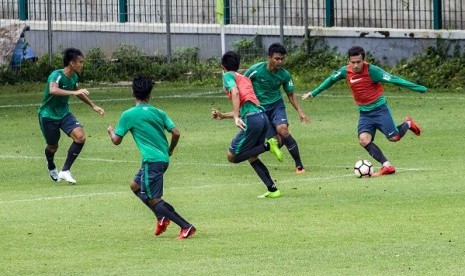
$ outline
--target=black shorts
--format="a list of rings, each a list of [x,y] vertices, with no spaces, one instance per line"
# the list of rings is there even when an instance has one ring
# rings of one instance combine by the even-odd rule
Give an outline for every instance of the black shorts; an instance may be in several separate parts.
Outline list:
[[[163,176],[168,168],[169,163],[165,162],[143,162],[137,174],[135,175],[134,180],[141,188],[141,192],[146,195],[149,199],[160,198],[163,196]]]
[[[49,118],[43,117],[39,114],[39,124],[43,135],[48,145],[57,145],[60,138],[60,129],[69,136],[70,134],[75,128],[79,127],[83,127],[72,113],[67,113],[63,118],[58,120]]]

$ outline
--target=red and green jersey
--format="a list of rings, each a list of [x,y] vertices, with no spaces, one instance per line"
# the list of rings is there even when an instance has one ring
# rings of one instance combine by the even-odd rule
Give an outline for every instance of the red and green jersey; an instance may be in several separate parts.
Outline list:
[[[389,83],[418,92],[426,92],[427,88],[424,86],[416,84],[394,75],[388,73],[376,66],[366,63],[365,62],[361,73],[353,73],[352,66],[348,65],[342,67],[325,80],[322,84],[312,91],[312,96],[315,97],[320,93],[330,87],[336,82],[340,80],[345,79],[351,90],[355,103],[360,111],[370,111],[386,103],[386,99],[383,95],[384,90],[382,84],[383,83]]]
[[[121,116],[117,126],[115,129],[115,134],[121,137],[124,137],[128,131],[132,134],[134,140],[142,156],[142,162],[169,162],[169,145],[165,134],[165,130],[170,131],[175,127],[175,125],[165,112],[146,103],[144,104],[139,104],[125,111]]]
[[[43,117],[58,120],[63,118],[67,114],[70,112],[69,107],[69,96],[57,96],[50,94],[50,83],[54,82],[57,83],[59,88],[65,90],[76,90],[78,85],[78,76],[75,74],[68,78],[65,74],[62,69],[59,69],[54,71],[49,75],[45,89],[43,94],[43,98],[42,103],[38,111],[42,118]]]
[[[259,101],[262,106],[272,104],[282,99],[281,92],[281,86],[286,93],[294,93],[294,85],[292,80],[291,75],[288,71],[283,68],[279,68],[276,72],[270,72],[267,67],[268,62],[261,62],[251,66],[244,75],[250,78],[252,82],[254,91]]]
[[[231,100],[231,92],[232,88],[236,87],[239,92],[240,103],[240,107],[239,111],[241,118],[248,114],[262,110],[259,106],[259,102],[254,92],[252,84],[250,79],[236,72],[228,71],[223,74],[223,84],[224,90],[227,95]]]

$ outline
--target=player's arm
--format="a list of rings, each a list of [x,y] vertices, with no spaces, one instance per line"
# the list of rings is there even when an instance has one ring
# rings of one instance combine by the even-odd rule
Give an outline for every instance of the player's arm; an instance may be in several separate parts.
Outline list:
[[[307,93],[306,93],[302,96],[302,100],[304,100],[309,97],[313,98],[325,90],[329,88],[335,83],[338,81],[346,78],[346,66],[343,66],[338,70],[334,72],[320,84],[317,88]]]
[[[58,82],[50,82],[49,87],[50,94],[56,96],[69,96],[88,95],[89,93],[90,92],[86,89],[68,90],[61,89]]]
[[[169,156],[171,156],[174,150],[178,143],[180,136],[180,131],[175,127],[170,130],[171,136],[171,140],[169,148]]]
[[[79,99],[88,105],[96,112],[102,116],[104,115],[104,109],[94,104],[89,98],[86,94],[80,94],[75,96],[79,98]]]
[[[233,118],[233,112],[220,112],[218,109],[212,108],[211,113],[211,118],[214,119],[222,120],[223,119],[228,119]]]
[[[296,94],[292,92],[290,93],[286,93],[287,96],[289,100],[292,105],[296,110],[298,113],[299,119],[301,122],[310,123],[310,121],[306,114],[303,111],[295,95]]]
[[[404,79],[398,76],[394,75],[391,74],[378,67],[373,65],[369,65],[369,69],[368,69],[370,77],[371,78],[373,82],[377,82],[388,83],[396,85],[402,87],[407,88],[414,91],[423,93],[427,91],[427,88],[425,86],[419,85]]]
[[[111,140],[111,141],[114,145],[118,145],[122,143],[123,137],[119,136],[120,135],[115,134],[115,132],[114,128],[110,125],[107,129],[107,131]]]
[[[245,130],[246,125],[242,120],[240,117],[240,111],[239,113],[240,107],[240,98],[239,91],[237,87],[232,87],[230,93],[231,93],[231,97],[233,108],[233,112],[232,110],[233,116],[234,121],[236,125],[236,126],[244,130]]]

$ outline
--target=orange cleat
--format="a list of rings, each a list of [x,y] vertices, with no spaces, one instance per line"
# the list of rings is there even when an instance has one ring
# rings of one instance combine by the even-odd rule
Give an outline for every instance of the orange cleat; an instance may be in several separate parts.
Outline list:
[[[380,176],[385,175],[394,174],[396,170],[394,166],[381,166],[383,167],[379,171],[374,174],[374,176]]]
[[[157,221],[157,227],[156,225],[155,235],[157,236],[163,233],[167,228],[170,223],[170,220],[168,218],[164,217],[162,219]]]
[[[416,123],[414,121],[412,118],[412,117],[409,116],[405,118],[404,121],[409,121],[410,123],[410,128],[409,128],[416,136],[420,136],[421,134],[421,130],[420,126]]]
[[[196,230],[196,228],[192,225],[191,225],[187,228],[181,229],[180,233],[178,237],[178,239],[186,239],[190,237],[195,234]]]

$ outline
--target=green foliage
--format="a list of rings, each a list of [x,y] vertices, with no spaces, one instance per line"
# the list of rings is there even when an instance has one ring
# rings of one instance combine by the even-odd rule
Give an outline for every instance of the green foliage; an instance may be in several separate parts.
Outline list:
[[[165,55],[145,53],[137,46],[120,44],[112,53],[110,57],[106,56],[101,48],[92,48],[86,52],[84,69],[80,76],[82,82],[108,82],[129,81],[137,74],[143,74],[151,77],[157,81],[167,81],[188,82],[193,85],[210,85],[221,81],[219,60],[215,58],[201,61],[199,55],[200,49],[196,47],[178,49],[174,53],[170,64]],[[392,68],[384,68],[388,71],[431,88],[451,88],[459,90],[465,88],[465,53],[457,41],[438,38],[435,45],[428,47],[424,54],[415,56],[408,60],[403,60]],[[311,36],[300,45],[296,45],[290,37],[285,37],[284,44],[288,51],[285,67],[292,72],[295,81],[298,86],[319,83],[333,71],[347,63],[347,57],[345,53],[339,53],[338,48],[330,48],[324,37]],[[61,54],[55,54],[52,58],[52,65],[50,65],[48,55],[41,56],[37,62],[25,61],[16,70],[6,66],[0,70],[0,84],[12,84],[24,82],[44,82],[52,70],[63,67]],[[241,68],[243,69],[257,62],[264,60],[264,50],[261,36],[256,35],[251,39],[240,39],[234,43],[234,50],[242,56]],[[372,64],[381,65],[368,51],[366,58]]]
[[[454,88],[460,90],[465,88],[465,67],[462,65],[465,64],[465,52],[461,55],[461,47],[454,41],[446,40],[438,38],[435,46],[429,46],[424,54],[415,56],[409,60],[403,60],[393,68],[392,72],[398,74],[431,88]]]
[[[264,53],[265,53],[263,48],[262,37],[257,34],[256,33],[252,39],[241,39],[233,43],[234,51],[238,53],[241,57],[241,61],[248,62],[253,60],[259,58],[263,57]]]

